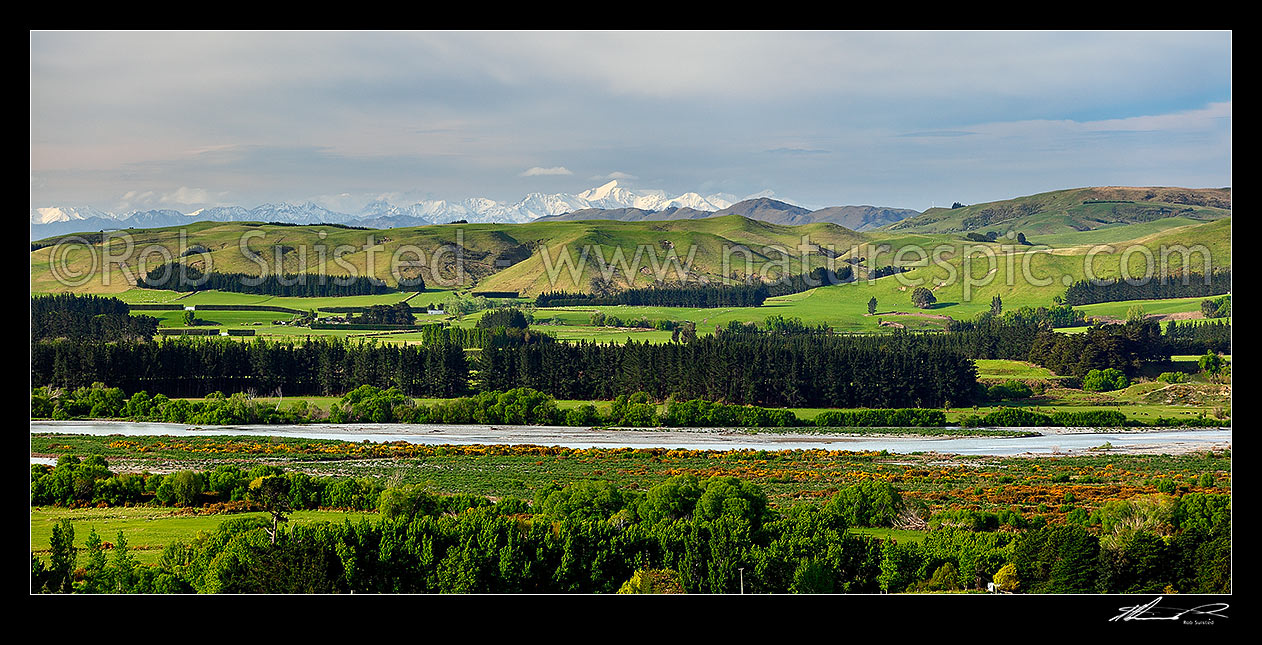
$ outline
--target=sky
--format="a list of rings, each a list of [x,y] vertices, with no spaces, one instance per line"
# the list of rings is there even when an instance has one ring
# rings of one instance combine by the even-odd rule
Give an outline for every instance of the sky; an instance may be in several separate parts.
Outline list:
[[[911,208],[989,201],[1065,188],[1107,185],[1222,187],[1231,185],[1231,32],[273,32],[30,32],[30,207],[89,206],[115,213],[166,207],[186,212],[209,206],[311,201],[347,213],[378,197],[405,204],[425,199],[518,201],[529,193],[577,193],[614,179],[631,188],[743,196],[770,189],[778,198],[807,207],[858,204]]]

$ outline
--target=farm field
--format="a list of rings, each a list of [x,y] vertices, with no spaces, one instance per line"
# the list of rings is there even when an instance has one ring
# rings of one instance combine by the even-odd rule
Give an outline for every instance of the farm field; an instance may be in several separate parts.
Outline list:
[[[993,380],[1008,379],[1053,381],[1064,378],[1055,375],[1051,370],[1023,361],[979,359],[975,361],[979,380]]]
[[[1097,316],[1106,316],[1125,320],[1131,307],[1138,306],[1142,308],[1146,316],[1182,313],[1192,313],[1201,314],[1201,302],[1207,298],[1178,298],[1176,299],[1142,300],[1110,302],[1076,306],[1075,309],[1082,310],[1088,317]],[[1195,318],[1202,317],[1198,314]]]
[[[268,517],[264,512],[252,512],[229,514],[197,514],[188,509],[154,507],[68,508],[31,508],[31,551],[46,561],[53,526],[63,519],[68,519],[75,524],[75,545],[83,550],[90,530],[94,529],[104,542],[114,543],[120,530],[127,539],[129,549],[141,564],[157,564],[166,545],[176,540],[191,541],[200,531],[213,531],[223,520],[240,517]],[[357,512],[327,511],[322,510],[308,511],[294,511],[290,516],[290,523],[301,524],[325,521],[334,522],[356,522],[374,515]]]

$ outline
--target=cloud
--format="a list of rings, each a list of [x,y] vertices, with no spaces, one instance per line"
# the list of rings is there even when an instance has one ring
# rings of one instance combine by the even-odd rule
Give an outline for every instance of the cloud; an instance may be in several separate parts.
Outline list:
[[[519,175],[523,177],[544,176],[564,176],[573,175],[573,172],[562,166],[548,168],[538,167],[530,168]]]
[[[830,151],[821,149],[799,148],[782,147],[765,151],[768,153],[772,154],[803,155],[829,154]]]
[[[907,138],[942,137],[961,137],[974,135],[975,133],[970,131],[954,130],[935,130],[931,131],[911,132],[896,136]]]
[[[1092,135],[1146,134],[1169,136],[1182,133],[1198,133],[1226,131],[1231,117],[1231,102],[1213,102],[1201,108],[1168,113],[1099,120],[1045,119],[1005,121],[978,124],[970,126],[974,133],[994,137],[1081,136]]]
[[[170,203],[187,205],[194,204],[202,204],[211,202],[213,198],[209,192],[203,189],[181,187],[170,193],[163,194],[158,200],[162,203]]]
[[[605,175],[594,175],[588,178],[593,181],[607,180],[634,180],[640,178],[637,176],[632,174],[619,171],[615,171]]]
[[[1036,182],[1012,184],[1011,176],[1028,171],[1046,185],[1078,185],[1140,177],[1134,181],[1225,184],[1230,173],[1231,32],[819,32],[649,31],[477,32],[35,32],[30,37],[30,205],[79,204],[103,208],[130,187],[167,194],[168,207],[196,198],[194,186],[250,203],[406,191],[455,199],[480,196],[508,202],[538,189],[593,175],[592,181],[633,180],[677,193],[714,187],[738,195],[770,185],[786,196],[818,203],[869,202],[893,205],[1005,195]],[[977,159],[972,192],[959,189],[961,169]],[[562,159],[580,169],[531,167]],[[596,169],[622,166],[650,174],[642,176]]]
[[[142,201],[146,201],[152,198],[154,195],[154,191],[146,191],[142,192],[133,190],[124,194],[120,199],[125,202]]]

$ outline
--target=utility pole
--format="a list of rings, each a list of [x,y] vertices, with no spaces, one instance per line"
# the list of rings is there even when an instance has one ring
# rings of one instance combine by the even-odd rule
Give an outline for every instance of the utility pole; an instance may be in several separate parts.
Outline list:
[[[738,570],[740,574],[740,594],[744,595],[743,574],[744,567],[739,567]]]

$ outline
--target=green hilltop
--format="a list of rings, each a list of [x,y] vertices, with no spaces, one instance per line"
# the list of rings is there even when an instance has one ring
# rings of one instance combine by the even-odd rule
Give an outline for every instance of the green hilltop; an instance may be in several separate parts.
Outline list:
[[[996,232],[1002,234],[1010,231],[1023,233],[1028,237],[1117,228],[1135,224],[1160,222],[1165,227],[1230,217],[1231,212],[1231,189],[1197,189],[1154,187],[1094,187],[1063,190],[955,208],[932,208],[915,217],[882,227],[889,231],[911,231],[931,233]]]

